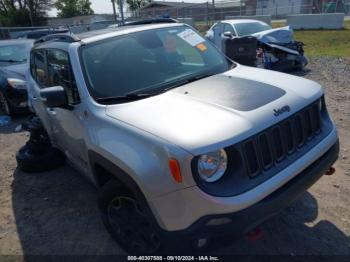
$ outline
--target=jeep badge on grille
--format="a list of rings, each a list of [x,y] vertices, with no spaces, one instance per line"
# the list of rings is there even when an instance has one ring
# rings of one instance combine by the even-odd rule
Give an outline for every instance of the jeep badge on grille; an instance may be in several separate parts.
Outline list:
[[[281,108],[272,110],[274,111],[274,114],[276,117],[286,112],[290,112],[290,107],[287,105]]]

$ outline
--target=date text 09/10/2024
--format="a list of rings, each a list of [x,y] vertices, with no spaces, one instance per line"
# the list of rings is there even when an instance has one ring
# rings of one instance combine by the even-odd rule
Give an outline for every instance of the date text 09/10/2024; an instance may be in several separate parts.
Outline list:
[[[127,259],[129,261],[219,261],[219,258],[215,256],[128,256]]]

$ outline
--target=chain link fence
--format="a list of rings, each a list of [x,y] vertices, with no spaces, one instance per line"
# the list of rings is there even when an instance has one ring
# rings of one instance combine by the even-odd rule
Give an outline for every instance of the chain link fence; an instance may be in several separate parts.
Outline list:
[[[332,13],[341,12],[350,15],[350,0],[309,0],[282,0],[278,1],[264,0],[248,1],[250,0],[228,0],[224,1],[221,0],[213,2],[204,2],[196,4],[183,2],[154,2],[136,11],[128,11],[124,12],[125,21],[130,21],[139,19],[158,18],[174,18],[196,27],[201,31],[209,27],[216,21],[236,17],[250,17],[268,15],[275,19],[285,19],[288,15],[297,14],[309,14]],[[0,35],[1,39],[15,38],[28,31],[31,30],[59,27],[59,25],[45,27],[0,27]],[[68,25],[70,29],[73,33],[77,33],[104,28],[112,24],[119,23],[114,21],[102,21],[97,23],[87,24],[80,24]],[[63,22],[61,27],[68,27]]]

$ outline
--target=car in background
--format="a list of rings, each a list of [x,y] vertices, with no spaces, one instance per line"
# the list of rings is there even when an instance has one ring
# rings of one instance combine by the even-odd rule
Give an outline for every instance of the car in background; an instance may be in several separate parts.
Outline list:
[[[206,38],[215,44],[219,49],[223,50],[223,39],[230,37],[241,37],[251,35],[260,32],[272,29],[270,25],[261,21],[246,19],[236,19],[232,20],[224,20],[216,23],[208,30],[206,34]]]
[[[15,40],[6,40],[0,41],[0,107],[3,112],[8,115],[13,115],[25,112],[28,110],[27,105],[27,87],[25,77],[26,72],[29,67],[28,63],[30,55],[30,51],[35,41],[27,39],[17,39]]]
[[[210,28],[206,34],[206,38],[212,42],[230,58],[242,64],[280,71],[287,71],[293,69],[302,69],[309,63],[304,54],[303,43],[294,40],[293,30],[289,26],[272,29],[272,27],[266,23],[261,21],[248,19],[233,19],[220,21],[216,23]]]
[[[69,31],[69,30],[65,28],[61,28],[59,29],[43,29],[31,31],[28,31],[21,34],[16,38],[19,39],[38,39],[47,35],[51,34],[55,34],[68,33]]]

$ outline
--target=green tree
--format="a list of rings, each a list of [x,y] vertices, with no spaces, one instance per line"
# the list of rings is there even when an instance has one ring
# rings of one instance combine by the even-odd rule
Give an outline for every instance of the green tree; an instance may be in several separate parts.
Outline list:
[[[152,2],[152,0],[126,0],[127,3],[129,7],[130,11],[136,11],[147,4]]]
[[[7,26],[29,26],[32,24],[37,25],[44,24],[46,20],[47,15],[47,11],[52,7],[52,0],[0,0],[0,24]]]
[[[152,0],[126,0],[127,3],[130,11],[132,12],[134,16],[137,16],[140,8],[152,2]]]
[[[90,0],[57,0],[55,3],[55,7],[57,8],[58,12],[58,16],[64,18],[77,16],[94,14],[94,12],[91,7],[91,3]]]

